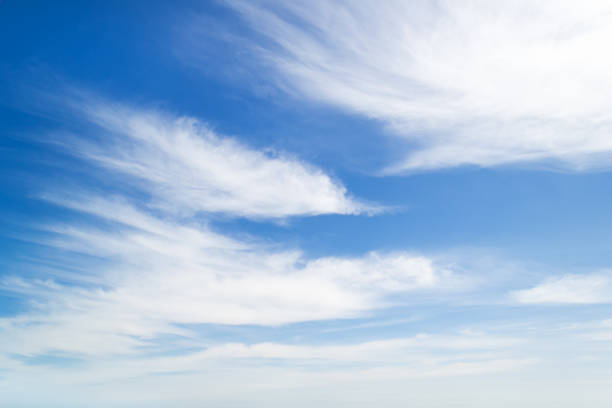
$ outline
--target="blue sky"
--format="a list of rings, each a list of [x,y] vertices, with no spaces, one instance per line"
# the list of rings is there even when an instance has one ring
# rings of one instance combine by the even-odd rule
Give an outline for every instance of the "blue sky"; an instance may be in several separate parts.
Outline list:
[[[536,2],[316,1],[302,3],[236,0],[203,2],[23,2],[0,0],[0,313],[0,406],[23,407],[202,407],[280,406],[483,407],[608,407],[611,401],[612,277],[612,198],[610,194],[612,61],[608,55],[612,10],[606,2]]]

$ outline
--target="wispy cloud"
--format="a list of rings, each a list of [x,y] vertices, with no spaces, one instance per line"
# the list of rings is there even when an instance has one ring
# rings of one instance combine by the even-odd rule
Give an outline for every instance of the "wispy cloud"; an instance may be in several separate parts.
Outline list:
[[[609,273],[592,274],[580,275],[570,274],[559,277],[550,278],[543,282],[529,289],[519,290],[512,293],[512,297],[517,301],[521,303],[534,303],[583,304],[606,303],[612,302],[612,275]]]
[[[396,381],[403,383],[407,380],[473,376],[516,370],[537,363],[539,359],[515,355],[515,348],[525,340],[521,338],[468,333],[456,333],[448,335],[433,335],[421,334],[411,337],[357,343],[306,345],[267,342],[254,344],[232,343],[213,345],[202,350],[174,355],[152,355],[90,359],[85,363],[59,368],[27,363],[26,359],[7,359],[5,367],[10,367],[12,375],[4,385],[25,384],[37,387],[38,392],[29,394],[26,400],[31,401],[47,398],[54,402],[62,402],[60,390],[75,388],[80,392],[86,390],[86,395],[70,394],[70,401],[92,398],[105,403],[119,401],[124,404],[161,402],[159,393],[142,392],[156,383],[155,389],[164,391],[164,396],[174,401],[187,394],[186,403],[192,403],[194,398],[222,398],[226,401],[234,397],[236,384],[241,384],[241,402],[248,400],[244,393],[291,391],[293,396],[313,387],[331,386],[340,387],[348,384]],[[3,400],[10,400],[19,394],[7,387]],[[49,383],[54,385],[52,391],[48,387]]]
[[[470,2],[336,1],[317,0],[301,3],[228,1],[262,36],[255,46],[260,56],[274,66],[280,74],[279,85],[290,92],[327,103],[380,120],[409,143],[405,159],[388,167],[388,172],[403,172],[466,165],[492,166],[512,163],[539,162],[577,170],[610,165],[612,156],[612,116],[609,111],[612,82],[612,60],[606,51],[612,32],[612,9],[609,3],[601,1],[574,2],[562,1],[495,3],[483,1]]]
[[[151,205],[166,211],[187,216],[202,212],[254,218],[282,218],[292,216],[310,216],[324,214],[357,214],[378,212],[382,207],[364,203],[351,197],[343,185],[320,169],[284,153],[252,149],[234,138],[217,134],[200,121],[194,118],[173,116],[159,111],[135,108],[105,101],[97,97],[80,95],[76,98],[60,101],[77,121],[88,126],[85,133],[70,139],[67,151],[127,178],[123,180],[146,191],[152,198]]]
[[[488,336],[488,335],[463,333],[459,335],[447,336],[420,334],[415,337],[376,341],[354,344],[303,346],[269,343],[263,343],[251,345],[236,343],[227,344],[210,348],[201,354],[208,358],[271,358],[319,360],[353,362],[398,362],[402,360],[414,360],[419,358],[419,354],[427,350],[477,350],[481,352],[489,350],[502,349],[514,346],[521,343],[521,339],[517,338]]]
[[[498,358],[485,354],[477,355],[468,352],[455,354],[442,358],[422,354],[412,359],[403,357],[402,362],[383,366],[354,366],[344,367],[329,360],[308,366],[295,365],[296,360],[281,360],[292,364],[288,366],[267,363],[263,360],[220,359],[206,359],[199,356],[162,357],[124,361],[104,360],[86,367],[63,370],[61,377],[47,367],[33,366],[22,366],[15,376],[6,381],[7,386],[26,384],[37,387],[37,393],[27,393],[20,397],[14,388],[7,388],[3,397],[4,401],[36,403],[56,403],[61,406],[63,401],[78,405],[94,399],[99,405],[110,404],[121,406],[167,405],[178,401],[185,406],[196,406],[195,400],[219,401],[220,406],[231,401],[239,405],[252,403],[254,398],[268,399],[271,392],[275,395],[273,406],[283,406],[277,402],[279,398],[289,403],[294,400],[297,406],[310,406],[317,398],[312,396],[330,387],[335,391],[326,398],[327,402],[343,402],[350,400],[356,384],[363,385],[368,391],[378,393],[388,385],[392,395],[405,396],[406,387],[411,386],[413,380],[421,380],[418,387],[433,386],[443,378],[460,378],[488,375],[521,369],[539,362],[533,358]],[[240,383],[240,393],[236,392],[236,385]],[[156,374],[143,376],[143,372]],[[405,398],[399,397],[398,402]]]
[[[20,317],[4,321],[3,349],[22,354],[38,353],[56,350],[98,353],[128,351],[159,335],[185,333],[172,325],[192,323],[251,324],[274,325],[300,321],[354,317],[389,304],[386,297],[396,294],[452,288],[453,274],[428,257],[406,253],[372,253],[356,258],[323,258],[308,260],[298,251],[275,251],[262,244],[242,242],[211,232],[207,227],[154,218],[122,202],[83,198],[76,203],[66,202],[67,206],[80,209],[114,224],[110,230],[87,226],[53,226],[48,228],[52,236],[40,242],[62,251],[90,255],[105,262],[85,261],[102,280],[92,288],[90,282],[80,282],[76,273],[66,286],[50,280],[32,281],[5,278],[1,288],[31,296],[39,305],[25,319]],[[83,261],[75,257],[72,261],[73,268]],[[41,331],[46,332],[45,336],[33,335]]]

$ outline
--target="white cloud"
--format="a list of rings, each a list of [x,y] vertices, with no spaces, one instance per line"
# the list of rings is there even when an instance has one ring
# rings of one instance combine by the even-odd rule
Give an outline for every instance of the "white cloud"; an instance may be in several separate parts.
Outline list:
[[[354,343],[303,345],[270,342],[251,344],[237,343],[215,344],[203,350],[175,355],[149,355],[126,358],[120,356],[89,359],[86,364],[58,368],[46,365],[28,364],[18,359],[7,359],[5,367],[10,367],[12,375],[0,384],[6,388],[0,395],[0,402],[17,394],[12,386],[26,386],[38,389],[38,393],[28,393],[30,401],[45,395],[47,403],[61,401],[61,395],[70,395],[70,402],[80,401],[81,396],[73,393],[65,394],[57,390],[74,388],[78,392],[87,391],[83,397],[108,403],[115,401],[126,404],[135,401],[161,403],[159,393],[142,392],[143,388],[157,389],[173,403],[186,395],[186,403],[209,401],[216,396],[226,400],[234,395],[236,384],[240,384],[241,392],[277,392],[288,389],[295,393],[303,393],[321,386],[338,386],[363,382],[369,390],[374,391],[378,388],[373,382],[381,382],[468,376],[497,373],[514,370],[536,363],[538,359],[515,356],[516,347],[525,339],[484,334],[463,333],[447,335],[434,335],[422,334],[411,337]],[[159,378],[164,381],[152,388]],[[48,384],[53,384],[53,388],[48,390]]]
[[[60,371],[41,366],[22,366],[0,386],[5,385],[0,401],[50,405],[55,402],[59,406],[78,406],[93,401],[101,406],[172,406],[178,403],[182,406],[198,406],[204,402],[222,406],[234,401],[237,405],[286,406],[277,402],[280,396],[289,403],[293,401],[300,406],[311,406],[318,398],[312,396],[330,386],[335,391],[326,398],[327,402],[341,402],[357,388],[368,394],[380,394],[382,385],[394,384],[390,388],[394,395],[405,396],[407,387],[413,385],[415,380],[420,380],[413,393],[423,392],[422,386],[439,387],[439,382],[445,378],[461,379],[468,376],[491,375],[520,369],[536,363],[536,359],[457,353],[442,358],[425,354],[409,358],[398,352],[399,362],[373,365],[344,365],[333,359],[305,367],[295,360],[283,360],[288,366],[261,361],[207,359],[200,355],[191,355],[128,360],[101,360],[85,367],[64,368]],[[19,394],[22,388],[37,389],[36,393]],[[255,396],[260,398],[260,403],[252,403]],[[235,392],[239,384],[240,392]]]
[[[99,137],[81,136],[73,139],[68,147],[71,152],[128,178],[122,182],[131,182],[151,194],[154,206],[165,211],[187,215],[202,212],[215,212],[254,218],[279,218],[302,215],[371,213],[380,210],[376,207],[359,202],[349,196],[345,187],[320,169],[283,154],[267,153],[250,148],[235,139],[218,135],[196,119],[185,117],[175,117],[160,112],[140,110],[117,104],[103,102],[90,97],[80,97],[66,103],[84,120],[97,125],[102,131]]]
[[[481,352],[488,350],[502,349],[511,347],[521,343],[521,339],[508,337],[499,337],[465,333],[461,335],[446,336],[422,334],[409,338],[373,341],[356,344],[322,345],[312,346],[291,345],[272,343],[262,343],[250,345],[238,343],[231,343],[212,347],[201,353],[202,357],[209,358],[253,358],[276,359],[327,360],[328,361],[394,363],[418,360],[425,350],[477,350]]]
[[[604,303],[612,302],[612,281],[609,273],[599,273],[601,274],[578,275],[565,275],[560,277],[550,278],[538,285],[532,288],[513,292],[512,297],[520,303],[558,303],[581,304]]]
[[[368,1],[251,2],[233,0],[228,3],[270,41],[256,44],[261,56],[272,63],[282,75],[280,85],[290,91],[383,121],[396,133],[410,142],[411,148],[404,160],[389,167],[390,172],[399,172],[448,167],[469,164],[485,166],[524,162],[557,163],[574,170],[609,165],[612,160],[612,115],[609,109],[612,92],[612,59],[607,51],[612,33],[612,5],[604,1],[544,1],[540,2],[520,1],[508,3],[483,1]]]
[[[83,260],[76,256],[69,258],[70,268],[88,269],[99,278],[93,286],[87,276],[81,281],[81,274],[63,274],[62,279],[71,283],[63,285],[52,280],[30,281],[19,279],[4,279],[2,288],[33,298],[38,304],[29,315],[4,320],[0,344],[3,350],[23,354],[34,354],[57,350],[96,354],[132,352],[157,336],[164,334],[189,334],[175,324],[202,323],[275,325],[301,321],[355,317],[389,304],[388,296],[414,292],[452,288],[453,276],[450,272],[427,257],[405,253],[372,253],[356,258],[321,258],[308,261],[299,251],[275,250],[256,242],[241,242],[210,231],[206,226],[157,218],[120,200],[81,197],[75,201],[55,199],[56,203],[94,215],[112,224],[104,229],[88,226],[48,226],[49,237],[38,242],[63,251],[94,256]]]

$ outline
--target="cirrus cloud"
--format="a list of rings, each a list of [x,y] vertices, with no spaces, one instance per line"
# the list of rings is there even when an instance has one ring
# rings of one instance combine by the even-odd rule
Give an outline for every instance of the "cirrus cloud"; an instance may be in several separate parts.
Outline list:
[[[594,273],[585,275],[568,274],[563,276],[550,278],[543,282],[529,289],[519,290],[512,293],[512,297],[520,303],[539,303],[543,304],[547,303],[556,304],[584,304],[607,303],[612,302],[612,281],[610,273]]]
[[[319,168],[284,153],[254,149],[234,138],[217,134],[201,121],[187,116],[176,116],[156,110],[137,108],[118,103],[113,103],[82,92],[70,92],[67,98],[49,97],[51,101],[63,106],[75,123],[82,124],[81,128],[70,136],[60,135],[61,141],[68,153],[104,168],[113,176],[150,196],[150,206],[187,217],[199,213],[222,213],[230,216],[260,219],[329,214],[371,214],[382,210],[381,206],[366,203],[351,197],[344,185]]]
[[[382,121],[409,145],[405,158],[389,166],[386,171],[397,173],[466,165],[491,166],[518,163],[556,163],[566,168],[578,170],[610,165],[612,161],[612,116],[609,111],[612,92],[612,61],[607,50],[612,31],[612,6],[604,1],[571,2],[561,1],[494,3],[483,1],[404,2],[400,1],[316,1],[297,3],[268,1],[250,2],[233,0],[228,2],[263,38],[255,47],[260,57],[272,64],[280,75],[277,83],[289,92],[326,103]]]

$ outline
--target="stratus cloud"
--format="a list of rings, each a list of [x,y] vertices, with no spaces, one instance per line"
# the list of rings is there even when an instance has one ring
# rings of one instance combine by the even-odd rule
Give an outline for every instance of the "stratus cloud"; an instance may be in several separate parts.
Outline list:
[[[75,201],[59,200],[54,201],[105,220],[107,227],[102,230],[93,226],[48,226],[49,236],[39,241],[50,247],[78,255],[67,258],[67,269],[88,269],[99,279],[95,283],[79,274],[64,274],[61,280],[72,282],[68,285],[55,282],[50,278],[45,280],[4,279],[2,289],[17,292],[35,301],[36,307],[27,315],[2,321],[0,348],[14,353],[35,354],[56,350],[85,353],[127,353],[145,345],[151,339],[164,334],[187,335],[186,330],[177,328],[176,324],[206,323],[275,325],[301,321],[355,317],[389,304],[388,296],[448,288],[452,282],[452,273],[429,258],[404,252],[380,254],[374,253],[354,258],[330,257],[308,260],[299,251],[273,250],[256,242],[241,242],[210,231],[206,226],[157,218],[119,199],[81,198]],[[79,254],[89,255],[84,261]]]
[[[520,303],[556,303],[583,304],[606,303],[612,302],[612,275],[609,273],[598,273],[600,274],[578,275],[569,274],[559,277],[551,278],[532,288],[516,291],[512,293],[512,297]]]
[[[269,41],[256,46],[261,56],[274,65],[282,75],[281,85],[292,92],[322,101],[383,121],[410,143],[411,149],[404,160],[389,167],[388,171],[399,172],[448,167],[468,164],[486,166],[523,162],[556,162],[574,170],[612,164],[612,114],[609,107],[612,102],[612,59],[607,51],[612,33],[612,4],[604,1],[518,1],[509,3],[482,1],[365,1],[251,2],[231,0],[229,4]]]
[[[539,360],[514,355],[513,348],[521,339],[491,337],[483,334],[473,342],[472,336],[420,336],[413,338],[332,346],[301,346],[273,343],[251,345],[233,344],[213,346],[204,351],[176,356],[149,356],[145,358],[123,359],[104,358],[95,360],[86,366],[64,367],[61,371],[45,366],[27,365],[14,359],[6,361],[12,373],[3,383],[4,391],[0,396],[0,401],[14,403],[28,401],[44,403],[56,402],[61,405],[63,395],[70,395],[70,403],[85,404],[93,399],[102,405],[111,403],[132,404],[176,404],[178,400],[183,406],[195,406],[193,401],[215,401],[217,397],[223,404],[236,397],[235,384],[242,384],[239,399],[242,404],[253,403],[248,394],[262,392],[267,396],[263,399],[276,404],[279,394],[288,393],[287,400],[308,401],[316,387],[341,387],[348,384],[354,390],[355,384],[362,384],[370,392],[380,392],[375,382],[399,383],[392,394],[406,395],[406,386],[414,382],[406,380],[473,376],[515,370],[534,364]],[[36,389],[37,393],[20,394],[18,390],[24,384]],[[454,341],[464,342],[463,347],[455,348]],[[72,389],[85,393],[75,395]],[[274,402],[270,398],[270,392],[274,394]],[[335,397],[346,394],[340,391]],[[154,388],[156,393],[147,392]]]
[[[97,401],[108,401],[108,395],[117,395],[122,384],[130,383],[119,400],[124,403],[135,398],[142,402],[154,397],[158,403],[158,395],[142,392],[141,388],[161,377],[165,382],[154,389],[180,394],[193,386],[185,387],[185,383],[201,385],[193,388],[203,392],[199,397],[210,400],[211,394],[219,392],[226,398],[233,395],[236,383],[245,383],[245,389],[267,391],[289,387],[294,393],[303,387],[322,385],[340,385],[346,382],[404,380],[474,375],[515,370],[538,361],[517,353],[517,347],[529,339],[505,335],[496,335],[465,330],[459,333],[441,334],[420,334],[408,337],[360,342],[349,342],[326,344],[295,344],[268,342],[251,344],[241,343],[229,343],[197,344],[199,350],[167,355],[159,353],[151,354],[114,355],[88,356],[87,364],[79,364],[58,369],[48,365],[27,364],[28,355],[6,360],[4,367],[10,369],[11,374],[3,384],[6,392],[0,395],[0,401],[16,394],[11,385],[27,384],[40,391],[31,397],[47,396],[47,401],[57,401],[58,395],[57,388],[89,389],[88,398],[94,393]],[[49,383],[55,384],[52,391],[46,390]],[[70,334],[79,336],[79,332]]]
[[[91,98],[82,98],[67,103],[83,120],[98,127],[99,137],[78,137],[71,141],[70,152],[125,176],[152,195],[152,204],[164,210],[188,215],[199,212],[215,212],[254,218],[279,218],[291,216],[329,214],[356,214],[376,211],[375,207],[361,203],[349,196],[344,186],[319,169],[283,154],[269,154],[249,148],[235,139],[218,135],[196,119],[185,117],[175,117],[160,112],[140,110]]]
[[[476,350],[480,352],[491,350],[508,348],[521,343],[524,340],[519,338],[490,336],[465,333],[461,335],[446,336],[422,334],[409,338],[373,341],[355,344],[304,346],[273,343],[261,343],[250,345],[239,343],[230,343],[211,347],[198,355],[202,358],[252,358],[267,359],[271,358],[286,359],[300,359],[339,362],[368,362],[385,363],[419,360],[419,355],[428,350]]]

